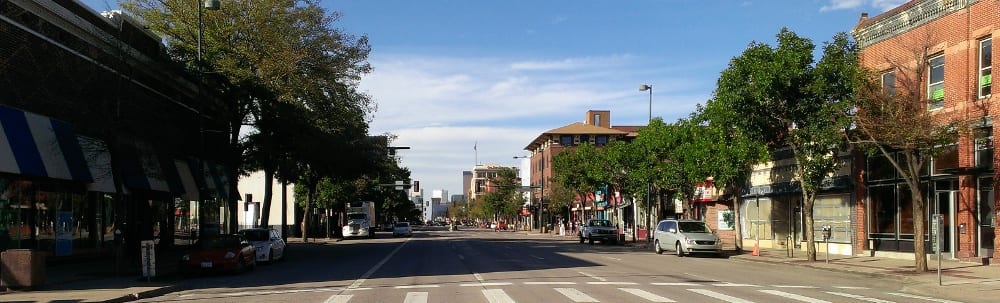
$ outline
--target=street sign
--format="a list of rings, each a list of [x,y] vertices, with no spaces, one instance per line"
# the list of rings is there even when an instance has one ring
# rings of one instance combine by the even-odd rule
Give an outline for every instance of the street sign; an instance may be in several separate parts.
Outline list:
[[[932,216],[930,241],[932,245],[932,251],[940,255],[942,243],[942,238],[940,234],[941,230],[941,226],[943,217],[941,214],[934,214]]]

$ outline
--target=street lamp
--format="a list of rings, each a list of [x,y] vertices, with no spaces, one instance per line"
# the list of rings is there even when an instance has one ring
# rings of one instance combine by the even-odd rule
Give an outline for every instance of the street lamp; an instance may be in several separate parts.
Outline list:
[[[647,126],[651,125],[652,116],[651,112],[652,100],[652,85],[647,84],[643,84],[639,86],[639,91],[648,91],[649,99],[649,115],[648,119]],[[652,207],[650,206],[651,200],[651,193],[652,191],[650,183],[647,183],[646,203],[647,207]],[[633,203],[634,216],[634,220],[637,221],[637,206]],[[647,221],[647,239],[650,239],[650,232],[649,234],[650,226],[648,218]],[[633,239],[637,239],[637,233]],[[647,217],[649,216],[648,211],[647,212]],[[633,230],[637,232],[637,228]]]
[[[197,60],[199,65],[201,64],[202,56],[202,48],[203,26],[202,9],[215,10],[219,10],[221,6],[220,0],[199,0],[198,11],[197,18],[198,16],[197,47]]]

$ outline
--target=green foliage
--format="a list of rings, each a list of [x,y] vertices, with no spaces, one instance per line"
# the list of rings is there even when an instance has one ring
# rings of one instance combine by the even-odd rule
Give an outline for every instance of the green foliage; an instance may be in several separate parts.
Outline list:
[[[488,180],[491,187],[490,191],[475,201],[480,207],[481,217],[490,218],[516,216],[525,201],[524,197],[519,193],[518,175],[515,169],[507,167],[503,167],[497,170],[497,176]]]

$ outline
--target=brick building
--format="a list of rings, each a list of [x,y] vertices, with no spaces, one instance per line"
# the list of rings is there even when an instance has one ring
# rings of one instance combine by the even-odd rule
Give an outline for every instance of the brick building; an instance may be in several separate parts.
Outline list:
[[[882,14],[870,18],[864,13],[852,32],[862,50],[862,65],[881,73],[884,88],[892,90],[904,88],[907,77],[917,74],[921,96],[928,101],[927,110],[937,117],[957,118],[973,122],[971,135],[962,136],[951,149],[931,159],[922,177],[926,199],[928,226],[932,215],[943,215],[943,257],[957,259],[996,258],[997,208],[996,197],[996,154],[992,146],[993,135],[992,116],[998,109],[991,92],[991,67],[996,55],[991,51],[993,43],[992,36],[1000,34],[1000,2],[981,0],[913,0]],[[912,257],[914,227],[908,190],[887,161],[879,155],[861,162],[861,181],[858,188],[857,233],[858,243],[878,254],[889,253]],[[912,73],[915,66],[920,70]]]

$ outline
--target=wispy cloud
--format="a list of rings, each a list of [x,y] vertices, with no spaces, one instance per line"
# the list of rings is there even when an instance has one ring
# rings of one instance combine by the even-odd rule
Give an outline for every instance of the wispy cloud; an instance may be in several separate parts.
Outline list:
[[[638,84],[650,82],[655,86],[653,116],[664,116],[670,121],[693,112],[694,104],[704,102],[716,79],[691,79],[686,71],[707,67],[689,65],[651,64],[651,58],[639,58],[629,55],[549,59],[463,58],[383,54],[373,54],[371,61],[376,70],[362,81],[362,89],[373,95],[379,105],[372,124],[372,133],[391,133],[399,136],[394,145],[412,147],[400,152],[401,161],[427,189],[445,189],[456,195],[461,191],[461,170],[471,170],[477,159],[482,164],[518,165],[511,156],[527,154],[523,148],[544,131],[582,120],[587,109],[611,109],[613,125],[645,125],[649,109],[646,93],[637,91]],[[676,78],[638,79],[654,75],[677,74]],[[471,148],[478,141],[477,152]]]
[[[840,10],[854,9],[863,7],[867,5],[868,6],[877,9],[880,13],[896,7],[908,1],[909,0],[830,0],[830,4],[822,6],[820,9],[821,12]]]

